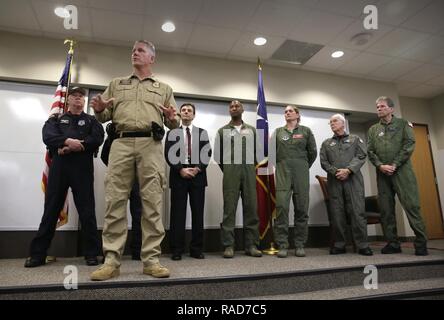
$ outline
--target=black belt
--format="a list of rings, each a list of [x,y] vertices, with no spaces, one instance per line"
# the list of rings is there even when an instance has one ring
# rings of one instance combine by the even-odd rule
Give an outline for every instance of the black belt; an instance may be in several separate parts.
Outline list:
[[[117,132],[116,134],[116,138],[120,138],[135,137],[151,137],[151,131],[147,132],[135,131],[124,131],[120,132]]]
[[[182,167],[185,168],[193,168],[197,166],[197,164],[183,164]]]

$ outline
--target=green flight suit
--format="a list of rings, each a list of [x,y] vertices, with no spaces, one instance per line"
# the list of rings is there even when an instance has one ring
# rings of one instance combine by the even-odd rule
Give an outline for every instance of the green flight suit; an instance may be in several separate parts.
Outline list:
[[[242,196],[244,243],[246,249],[259,244],[259,221],[257,213],[256,180],[256,171],[255,167],[256,159],[256,129],[253,127],[243,122],[240,132],[230,123],[219,129],[214,148],[215,158],[223,172],[223,198],[224,202],[223,213],[223,220],[221,224],[221,241],[224,248],[229,247],[234,247],[235,238],[234,235],[236,212],[239,196]]]
[[[329,195],[329,202],[330,218],[335,234],[335,242],[334,246],[341,249],[345,247],[346,243],[346,229],[347,225],[346,214],[350,215],[351,224],[354,241],[359,249],[363,249],[368,247],[367,236],[367,223],[365,215],[365,200],[364,181],[360,169],[366,161],[366,148],[362,139],[355,135],[345,133],[342,137],[335,135],[331,138],[325,140],[321,146],[320,159],[321,166],[327,173],[327,184]],[[348,169],[352,172],[345,181],[341,181],[335,177],[337,169]]]
[[[165,234],[162,218],[163,191],[166,185],[165,172],[165,160],[163,154],[162,141],[155,141],[152,137],[128,137],[116,139],[112,144],[109,157],[109,163],[105,179],[105,195],[106,209],[102,236],[105,259],[105,263],[119,268],[127,236],[127,201],[136,177],[139,183],[142,206],[142,214],[141,221],[142,237],[141,260],[146,267],[158,263],[161,252],[160,246]],[[117,132],[145,132],[149,130],[153,121],[160,125],[164,124],[170,128],[176,127],[179,122],[178,115],[175,123],[168,121],[159,109],[160,105],[167,106],[171,105],[176,108],[173,92],[170,86],[152,77],[140,80],[136,75],[113,79],[103,94],[104,99],[115,98],[113,104],[101,112],[94,115],[102,123],[112,120],[116,127]]]
[[[407,215],[408,221],[416,236],[414,243],[416,247],[421,248],[426,246],[427,240],[425,226],[420,210],[419,195],[416,178],[412,166],[410,159],[415,147],[415,139],[412,125],[407,121],[393,116],[390,123],[386,124],[381,121],[370,128],[368,135],[368,155],[370,160],[377,169],[377,179],[379,203],[381,210],[381,217],[384,234],[390,245],[395,248],[399,248],[400,244],[397,235],[395,211],[395,195],[396,193]],[[378,169],[380,165],[391,165],[393,164],[397,167],[396,171],[391,177],[384,174]]]
[[[276,218],[274,222],[273,229],[275,241],[280,249],[288,247],[289,210],[290,200],[292,197],[294,208],[294,243],[296,248],[303,248],[306,242],[308,235],[308,218],[309,196],[309,169],[314,162],[317,156],[317,149],[315,140],[312,131],[307,127],[300,125],[291,132],[285,126],[276,129],[272,136],[270,144],[272,150],[276,149]]]

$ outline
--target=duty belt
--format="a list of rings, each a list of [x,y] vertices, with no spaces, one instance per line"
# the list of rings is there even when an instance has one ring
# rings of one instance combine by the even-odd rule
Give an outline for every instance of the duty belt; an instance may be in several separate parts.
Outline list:
[[[117,132],[116,134],[116,138],[120,138],[135,137],[151,137],[151,131],[124,131],[120,132]]]

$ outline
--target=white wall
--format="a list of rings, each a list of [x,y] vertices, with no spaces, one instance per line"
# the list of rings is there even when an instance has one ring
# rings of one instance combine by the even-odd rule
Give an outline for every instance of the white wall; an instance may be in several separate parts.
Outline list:
[[[266,101],[282,104],[291,103],[317,108],[348,111],[374,112],[375,98],[381,95],[391,96],[398,105],[398,96],[395,86],[390,83],[331,75],[273,66],[265,64],[263,72]],[[166,52],[159,52],[154,70],[158,78],[170,84],[176,93],[209,98],[221,98],[225,99],[236,98],[242,100],[256,100],[257,88],[257,66],[253,63],[243,62]],[[62,40],[48,39],[5,32],[0,32],[0,79],[14,79],[20,81],[33,81],[53,82],[58,80],[66,57],[66,49]],[[80,42],[75,50],[73,82],[90,86],[106,86],[112,77],[131,74],[130,55],[131,48],[118,47]],[[434,158],[444,160],[442,145],[434,150]],[[409,112],[409,103],[403,102],[397,113]],[[443,170],[438,167],[440,186],[444,183]],[[420,110],[426,106],[421,104],[416,110]],[[436,113],[441,115],[442,111],[436,109]],[[436,123],[438,117],[433,117]]]

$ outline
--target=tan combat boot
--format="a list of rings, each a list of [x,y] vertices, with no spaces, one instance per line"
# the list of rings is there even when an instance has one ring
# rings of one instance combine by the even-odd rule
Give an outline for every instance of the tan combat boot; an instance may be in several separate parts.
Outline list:
[[[90,279],[94,281],[100,281],[107,280],[112,278],[117,277],[120,275],[120,269],[121,268],[106,264],[103,264],[100,268],[96,270],[91,274]]]
[[[148,266],[144,266],[143,271],[144,274],[150,275],[157,278],[166,278],[170,276],[170,272],[167,268],[163,266],[158,263]]]

